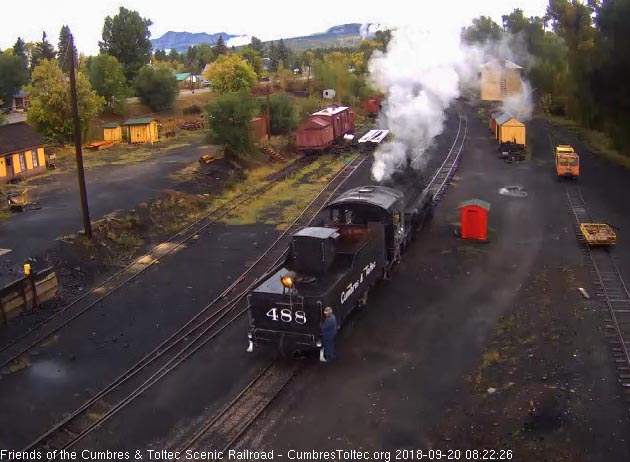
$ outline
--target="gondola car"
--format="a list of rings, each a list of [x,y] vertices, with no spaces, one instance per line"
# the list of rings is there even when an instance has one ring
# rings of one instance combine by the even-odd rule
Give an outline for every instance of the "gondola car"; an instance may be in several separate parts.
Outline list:
[[[320,326],[323,319],[323,309],[328,306],[332,307],[340,326],[355,307],[366,303],[369,288],[382,278],[388,278],[393,265],[399,261],[402,253],[418,228],[430,213],[432,201],[427,190],[408,196],[400,190],[384,186],[365,186],[347,191],[327,206],[321,226],[307,227],[293,234],[286,261],[270,273],[248,296],[250,322],[248,351],[252,352],[257,345],[271,345],[285,352],[321,349]]]

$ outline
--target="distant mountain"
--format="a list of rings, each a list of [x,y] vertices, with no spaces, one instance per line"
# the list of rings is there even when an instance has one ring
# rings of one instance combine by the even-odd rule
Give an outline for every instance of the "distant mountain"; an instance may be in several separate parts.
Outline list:
[[[373,35],[376,31],[385,28],[378,24],[371,24],[350,23],[331,27],[326,32],[291,38],[284,38],[285,43],[289,48],[300,49],[323,47],[332,47],[355,46],[363,39]],[[241,46],[249,43],[252,38],[248,35],[234,35],[223,32],[212,34],[203,33],[175,32],[170,31],[160,37],[151,41],[154,50],[163,49],[167,50],[174,49],[180,52],[186,51],[188,47],[205,43],[215,45],[218,37],[222,36],[228,46]]]
[[[358,44],[361,40],[371,36],[378,30],[384,29],[384,27],[378,24],[371,24],[350,23],[331,27],[326,32],[313,34],[306,36],[287,38],[283,40],[288,47],[295,49],[301,49],[321,47],[335,47],[354,46]]]
[[[222,36],[225,42],[239,36],[222,32],[211,34],[204,33],[178,32],[169,31],[157,39],[151,39],[153,50],[167,50],[174,49],[179,52],[183,52],[187,50],[189,46],[201,45],[203,42],[213,46],[217,43],[219,36]]]

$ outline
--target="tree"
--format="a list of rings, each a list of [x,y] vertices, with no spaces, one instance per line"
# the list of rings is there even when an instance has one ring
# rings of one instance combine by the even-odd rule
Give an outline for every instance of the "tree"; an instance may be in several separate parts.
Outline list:
[[[216,56],[219,56],[224,55],[228,53],[228,50],[222,35],[219,35],[218,39],[213,51]]]
[[[29,108],[27,120],[46,136],[58,141],[68,141],[73,133],[73,123],[70,93],[70,83],[56,62],[45,59],[33,70],[31,84],[26,88],[29,95]],[[103,98],[97,95],[92,89],[88,79],[83,73],[77,73],[77,96],[80,120],[84,133],[89,129],[89,123],[99,112],[104,102]]]
[[[154,59],[157,61],[166,61],[167,59],[167,54],[165,50],[156,50],[154,54]]]
[[[256,82],[256,75],[252,67],[247,63],[237,54],[231,54],[229,55],[222,55],[211,65],[209,70],[204,74],[204,78],[210,81],[212,90],[221,94],[231,92],[236,92],[242,90],[247,90],[253,86]]]
[[[151,35],[149,28],[152,24],[151,20],[141,17],[137,11],[132,11],[120,6],[118,14],[113,17],[107,16],[104,23],[102,34],[102,39],[99,43],[101,53],[105,53],[116,57],[123,67],[126,77],[129,82],[133,80],[142,66],[149,63],[152,48],[150,40]]]
[[[172,108],[179,90],[176,79],[172,72],[169,68],[160,66],[159,67],[143,66],[140,70],[134,82],[134,86],[137,94],[153,111],[162,111]]]
[[[249,45],[244,47],[240,50],[240,54],[243,58],[253,69],[255,73],[259,76],[262,74],[263,64],[262,57],[258,51]]]
[[[89,67],[89,76],[91,84],[97,94],[104,98],[108,107],[112,108],[114,112],[121,114],[124,110],[129,92],[125,75],[122,66],[115,57],[105,54],[101,54],[92,58]]]
[[[63,25],[60,31],[58,45],[58,56],[62,70],[66,73],[69,72],[70,64],[70,58],[68,52],[69,41],[71,33],[69,28],[67,25]],[[78,55],[76,47],[73,45],[74,50],[75,62],[78,62]]]
[[[256,109],[256,102],[245,90],[237,93],[230,93],[219,96],[216,101],[207,106],[207,122],[209,130],[208,141],[213,144],[222,146],[226,160],[233,160],[241,153],[247,153],[252,151],[254,142],[251,126],[251,121]]]
[[[261,55],[263,54],[264,50],[264,46],[261,40],[254,36],[252,36],[250,45],[252,49],[253,49]]]
[[[282,134],[287,134],[294,131],[297,127],[299,123],[296,109],[287,95],[283,94],[271,95],[269,101],[270,123],[271,134],[275,135]],[[260,112],[265,113],[267,106],[267,98],[259,98]]]
[[[43,59],[50,60],[54,60],[56,56],[56,53],[52,44],[47,40],[47,36],[44,31],[42,37],[42,42],[36,42],[33,47],[31,58],[31,73],[39,64]]]
[[[6,102],[7,105],[10,105],[14,96],[26,82],[27,77],[22,58],[15,56],[12,54],[0,53],[0,99]]]
[[[551,22],[553,29],[567,44],[569,69],[572,78],[567,82],[569,87],[566,109],[569,116],[589,128],[597,118],[597,106],[590,88],[595,57],[594,50],[596,30],[593,26],[592,16],[594,11],[594,6],[584,4],[576,0],[550,0],[547,10],[547,17]]]
[[[630,142],[630,96],[628,85],[630,78],[630,58],[627,53],[620,53],[620,50],[627,49],[630,38],[630,29],[627,24],[627,19],[630,14],[630,0],[603,0],[597,14],[596,23],[599,33],[596,38],[595,47],[595,53],[600,59],[594,70],[590,87],[593,91],[601,115],[598,124],[609,133],[619,148],[626,148]]]
[[[18,37],[13,47],[13,55],[19,57],[23,62],[23,67],[25,71],[28,69],[28,59],[26,45],[24,41],[21,37]]]
[[[168,60],[172,62],[177,61],[181,61],[181,56],[174,48],[170,50],[168,56]]]
[[[380,43],[381,47],[380,48],[382,52],[386,51],[388,45],[392,37],[392,30],[388,29],[384,30],[378,30],[376,31],[374,36],[374,40]]]
[[[472,25],[462,29],[461,37],[464,42],[470,44],[482,44],[490,42],[495,42],[499,40],[501,35],[501,27],[488,16],[481,16],[472,20]]]

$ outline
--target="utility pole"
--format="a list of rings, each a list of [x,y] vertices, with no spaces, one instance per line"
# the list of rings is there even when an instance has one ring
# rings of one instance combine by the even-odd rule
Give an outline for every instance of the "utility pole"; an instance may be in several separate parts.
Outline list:
[[[92,238],[92,231],[88,205],[82,153],[81,130],[78,108],[75,69],[76,65],[75,61],[74,44],[73,34],[69,34],[69,44],[67,49],[70,54],[70,89],[72,104],[73,120],[77,170],[79,189],[83,219],[85,236],[90,239]]]
[[[341,106],[341,92],[340,81],[340,77],[338,74],[337,79],[337,97],[338,105]]]
[[[267,133],[268,143],[270,140],[270,101],[269,97],[270,91],[270,82],[267,82],[267,100],[266,115],[266,119]]]

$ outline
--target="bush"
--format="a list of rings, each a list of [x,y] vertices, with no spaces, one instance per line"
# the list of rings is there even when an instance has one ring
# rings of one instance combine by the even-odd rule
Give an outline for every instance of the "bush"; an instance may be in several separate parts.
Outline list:
[[[274,135],[290,133],[296,129],[299,123],[297,114],[291,100],[287,95],[280,94],[270,96],[269,101],[271,134]],[[266,114],[267,104],[266,98],[259,98],[259,105],[261,114]]]
[[[162,111],[172,108],[179,90],[176,78],[168,68],[162,67],[157,68],[149,66],[143,66],[140,71],[134,82],[134,86],[137,94],[145,104],[149,106],[152,111]]]

